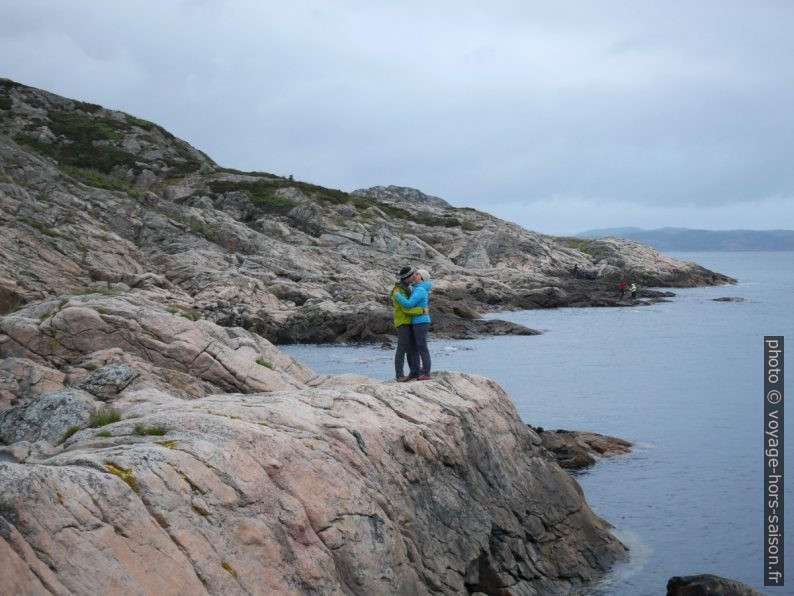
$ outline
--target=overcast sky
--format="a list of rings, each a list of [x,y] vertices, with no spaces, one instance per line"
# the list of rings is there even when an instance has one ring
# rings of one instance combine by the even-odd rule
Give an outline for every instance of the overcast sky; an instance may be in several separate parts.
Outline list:
[[[228,167],[271,172],[345,190],[391,184],[414,187],[460,206],[474,206],[541,232],[563,234],[599,227],[794,228],[794,2],[787,0],[670,2],[634,0],[465,1],[243,0],[116,0],[3,0],[0,27],[0,76],[155,121]]]

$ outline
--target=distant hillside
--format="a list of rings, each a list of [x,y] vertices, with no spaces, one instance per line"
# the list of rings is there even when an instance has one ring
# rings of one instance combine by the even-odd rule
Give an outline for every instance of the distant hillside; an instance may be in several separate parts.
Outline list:
[[[451,208],[452,206],[445,200],[435,196],[425,194],[419,190],[413,188],[391,185],[386,187],[382,186],[377,186],[369,188],[355,190],[351,194],[375,199],[389,203],[410,203],[430,206],[442,208]]]
[[[614,236],[634,240],[662,251],[794,251],[794,230],[770,230],[766,231],[750,230],[730,230],[718,231],[670,227],[650,230],[633,227],[590,230],[580,233],[576,237],[592,239]]]
[[[618,278],[630,279],[647,288],[727,283],[732,280],[691,263],[681,263],[631,241],[589,241],[540,235],[471,208],[454,208],[441,199],[403,187],[378,187],[353,194],[265,172],[243,172],[223,167],[159,125],[134,116],[0,79],[0,316],[37,301],[92,291],[144,293],[178,313],[252,331],[277,343],[390,342],[394,319],[388,295],[396,271],[406,264],[427,269],[434,276],[433,299],[434,337],[471,337],[483,334],[531,332],[512,323],[482,318],[481,314],[498,310],[593,305],[631,305],[613,290]]]

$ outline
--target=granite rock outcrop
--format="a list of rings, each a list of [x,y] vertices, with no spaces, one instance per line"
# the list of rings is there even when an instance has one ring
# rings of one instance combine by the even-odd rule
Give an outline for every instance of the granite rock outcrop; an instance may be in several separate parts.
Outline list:
[[[0,593],[315,593],[319,594],[438,593],[546,594],[572,592],[627,556],[624,548],[609,532],[609,526],[589,510],[578,486],[549,456],[538,435],[522,423],[508,397],[494,381],[463,373],[439,373],[433,381],[409,384],[383,383],[359,377],[317,375],[253,333],[171,313],[157,301],[157,290],[132,290],[116,297],[100,293],[67,296],[31,305],[0,319],[0,350],[10,406],[0,413],[0,438],[9,445],[0,450]],[[118,415],[98,423],[96,414],[110,409]]]

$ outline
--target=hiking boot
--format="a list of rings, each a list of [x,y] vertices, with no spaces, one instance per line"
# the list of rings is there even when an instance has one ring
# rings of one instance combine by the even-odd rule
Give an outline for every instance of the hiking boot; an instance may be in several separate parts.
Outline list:
[[[414,377],[408,376],[401,376],[396,379],[396,382],[404,383],[405,382],[411,381],[415,378]]]
[[[422,381],[431,380],[431,377],[428,375],[421,375],[415,380]]]

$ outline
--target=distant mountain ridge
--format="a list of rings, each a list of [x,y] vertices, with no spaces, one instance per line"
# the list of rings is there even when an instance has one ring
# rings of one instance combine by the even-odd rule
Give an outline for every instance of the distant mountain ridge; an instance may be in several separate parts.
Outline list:
[[[663,251],[794,251],[794,230],[708,230],[670,227],[648,230],[635,227],[625,227],[623,228],[609,228],[590,230],[576,234],[580,238],[595,239],[613,236],[637,241]]]

